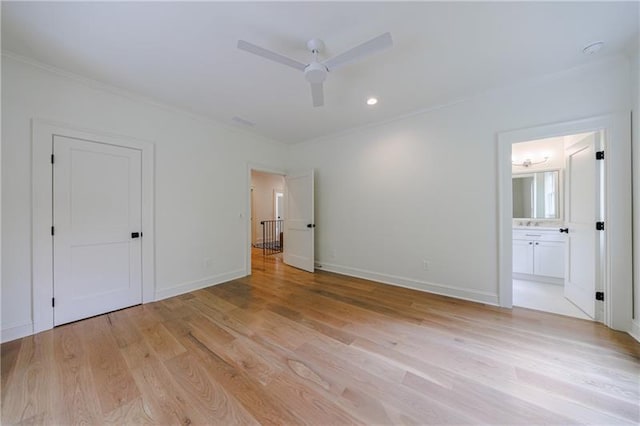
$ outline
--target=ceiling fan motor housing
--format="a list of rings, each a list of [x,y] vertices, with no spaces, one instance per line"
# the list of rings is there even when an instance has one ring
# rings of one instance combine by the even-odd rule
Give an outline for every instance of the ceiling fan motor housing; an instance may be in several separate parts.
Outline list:
[[[326,78],[328,70],[323,64],[317,62],[313,62],[306,66],[304,71],[306,80],[310,83],[315,84],[323,83]]]

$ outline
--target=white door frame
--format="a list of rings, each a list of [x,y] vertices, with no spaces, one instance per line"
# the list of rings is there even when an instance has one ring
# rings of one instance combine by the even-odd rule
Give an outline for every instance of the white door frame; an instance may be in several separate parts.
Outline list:
[[[53,288],[53,255],[51,230],[53,213],[52,201],[53,197],[51,159],[54,135],[142,150],[142,195],[141,204],[143,237],[141,241],[142,247],[142,302],[147,303],[155,300],[155,278],[154,174],[154,143],[116,135],[107,134],[41,119],[32,119],[32,288],[33,332],[36,333],[53,328],[54,311],[52,306]]]
[[[624,331],[630,331],[632,316],[632,255],[631,156],[630,115],[626,113],[617,113],[608,115],[511,131],[498,133],[497,144],[498,184],[498,283],[500,307],[512,308],[512,220],[511,155],[512,143],[603,130],[605,137],[603,143],[605,147],[604,200],[605,209],[604,280],[602,287],[605,294],[603,323],[609,327]]]
[[[246,199],[246,217],[247,217],[245,253],[245,271],[244,275],[247,276],[252,274],[251,250],[252,244],[251,213],[251,184],[252,171],[275,174],[283,176],[287,175],[284,170],[257,163],[247,162],[247,179],[245,187],[247,188]]]

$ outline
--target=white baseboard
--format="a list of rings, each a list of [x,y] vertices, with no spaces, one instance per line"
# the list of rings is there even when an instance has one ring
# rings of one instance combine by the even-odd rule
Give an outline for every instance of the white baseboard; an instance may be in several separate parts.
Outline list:
[[[631,325],[631,329],[629,332],[630,335],[639,342],[640,342],[640,320],[638,319],[633,319]]]
[[[33,324],[31,323],[24,324],[15,326],[11,326],[7,328],[3,328],[0,333],[2,338],[0,339],[2,343],[8,342],[16,339],[31,335],[33,334]]]
[[[176,286],[164,289],[160,289],[156,291],[156,301],[168,298],[211,286],[243,277],[247,275],[244,269],[237,270],[209,277],[203,279],[180,284]]]
[[[493,293],[467,289],[441,284],[415,280],[415,279],[385,274],[360,269],[320,262],[316,262],[316,268],[340,274],[369,280],[391,285],[413,289],[417,290],[451,297],[461,299],[498,306],[498,295]]]
[[[512,274],[513,279],[528,281],[539,282],[556,285],[564,286],[564,279],[559,278],[549,277],[539,275],[535,275],[516,273]]]

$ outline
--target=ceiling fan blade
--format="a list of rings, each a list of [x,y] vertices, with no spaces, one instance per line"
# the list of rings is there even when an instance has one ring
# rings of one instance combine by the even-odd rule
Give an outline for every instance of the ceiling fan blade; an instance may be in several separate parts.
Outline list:
[[[321,83],[311,83],[311,89],[313,105],[314,107],[323,106],[324,104],[323,84]]]
[[[390,32],[387,32],[355,47],[341,54],[327,60],[322,63],[331,71],[364,57],[388,48],[392,47],[393,43]]]
[[[304,71],[307,65],[279,54],[242,40],[239,40],[237,46],[240,49],[257,55],[276,62],[295,68],[299,70]]]

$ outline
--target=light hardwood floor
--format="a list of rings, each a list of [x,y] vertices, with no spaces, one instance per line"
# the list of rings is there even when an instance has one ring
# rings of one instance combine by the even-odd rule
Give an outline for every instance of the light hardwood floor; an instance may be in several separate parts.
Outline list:
[[[276,257],[263,258],[258,251],[254,252],[254,275],[177,297],[88,319],[2,345],[2,423],[91,424],[274,424],[446,424],[488,423],[493,424],[637,424],[640,420],[639,407],[640,345],[626,334],[612,331],[596,323],[516,308],[511,311],[322,272],[313,275],[287,267]]]

